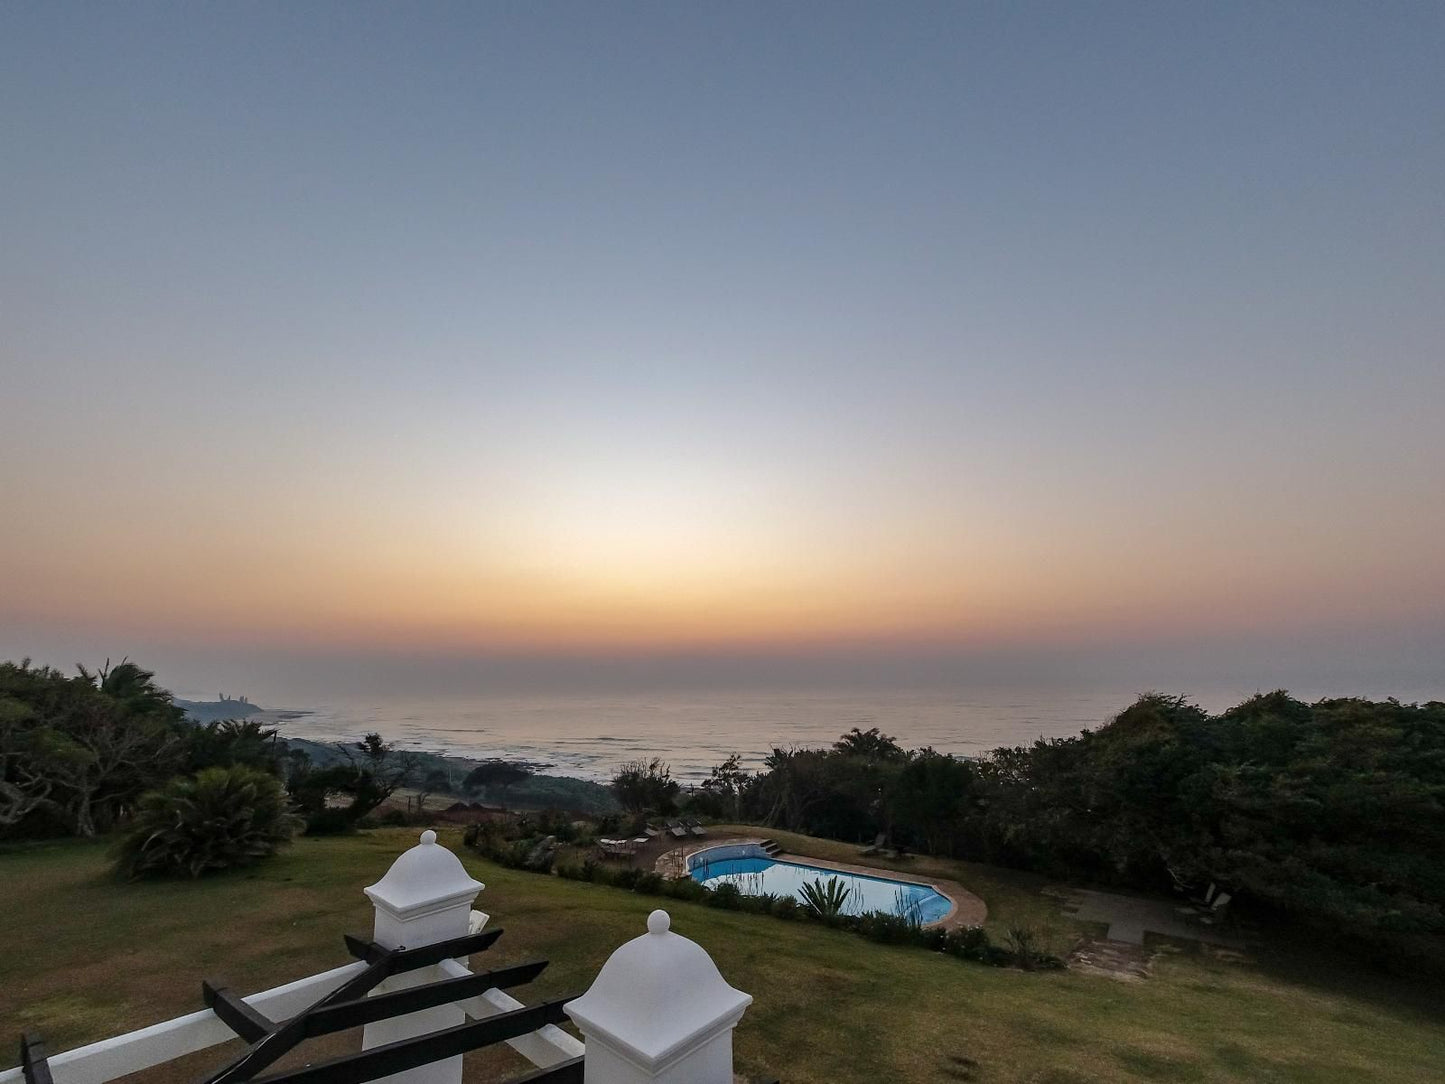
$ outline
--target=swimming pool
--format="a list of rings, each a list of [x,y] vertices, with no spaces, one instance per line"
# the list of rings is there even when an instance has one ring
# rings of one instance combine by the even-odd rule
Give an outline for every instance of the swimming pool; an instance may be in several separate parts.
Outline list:
[[[734,844],[705,849],[687,857],[689,872],[694,879],[711,888],[727,883],[734,884],[745,895],[771,894],[791,896],[802,902],[801,888],[808,883],[836,878],[849,890],[843,913],[853,915],[877,911],[911,916],[924,926],[946,918],[953,906],[952,900],[926,885],[829,869],[796,862],[774,860],[757,844]]]

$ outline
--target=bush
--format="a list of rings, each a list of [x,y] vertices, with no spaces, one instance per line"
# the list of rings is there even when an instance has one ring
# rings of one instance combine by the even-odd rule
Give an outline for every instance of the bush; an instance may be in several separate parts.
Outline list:
[[[1014,963],[1022,969],[1032,970],[1036,959],[1040,954],[1037,948],[1036,938],[1032,930],[1021,926],[1015,925],[1008,928],[1006,936],[1008,948],[1012,954]]]
[[[868,939],[885,944],[922,944],[921,928],[916,918],[909,915],[900,915],[882,911],[873,911],[859,917],[857,931]]]
[[[663,879],[658,873],[651,871],[646,871],[639,876],[634,887],[634,891],[644,894],[653,895],[661,894],[663,889]]]
[[[736,885],[729,883],[723,883],[713,890],[707,901],[708,905],[727,910],[741,910],[743,897]]]
[[[536,830],[541,836],[552,835],[561,843],[575,843],[580,835],[579,830],[570,816],[557,809],[546,809],[536,816]]]
[[[206,768],[192,777],[176,777],[160,789],[146,793],[139,801],[133,824],[118,848],[117,873],[129,879],[153,875],[184,874],[195,878],[205,873],[250,865],[272,855],[299,830],[303,822],[288,811],[280,782],[266,771],[239,766]]]
[[[665,893],[673,898],[693,902],[700,902],[707,899],[711,890],[691,877],[685,875],[666,882],[664,889]]]
[[[771,912],[773,916],[787,920],[793,920],[799,918],[800,908],[796,899],[791,896],[779,896],[773,904]]]

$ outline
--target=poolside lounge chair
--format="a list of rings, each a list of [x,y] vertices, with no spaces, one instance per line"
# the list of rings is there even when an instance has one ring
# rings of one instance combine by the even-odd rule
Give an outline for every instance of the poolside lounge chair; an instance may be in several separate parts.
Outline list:
[[[645,836],[649,839],[656,838],[664,834],[664,830],[653,826],[652,824],[647,824],[644,829]]]
[[[668,821],[667,825],[669,833],[676,838],[683,839],[688,837],[688,830],[678,821]]]
[[[1227,908],[1232,897],[1230,893],[1221,891],[1216,896],[1205,913],[1200,917],[1199,921],[1208,925],[1215,925],[1223,922],[1227,914]]]
[[[1214,882],[1210,882],[1206,891],[1202,897],[1190,897],[1190,902],[1201,907],[1208,907],[1212,905],[1217,893],[1217,887]]]
[[[685,820],[682,823],[692,836],[703,838],[707,837],[707,831],[697,820]]]

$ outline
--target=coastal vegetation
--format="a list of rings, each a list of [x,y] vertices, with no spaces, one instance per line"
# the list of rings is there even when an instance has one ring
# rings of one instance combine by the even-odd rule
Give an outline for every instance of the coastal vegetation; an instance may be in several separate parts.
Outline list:
[[[612,789],[623,809],[634,814],[652,813],[667,814],[675,811],[682,788],[680,783],[672,777],[670,767],[654,756],[650,761],[632,761],[623,765],[612,781]]]
[[[146,837],[156,809],[178,810],[201,793],[248,806],[258,819],[253,830],[280,846],[286,836],[261,825],[271,814],[254,781],[227,789],[216,775],[202,788],[198,772],[243,769],[274,778],[308,833],[347,832],[368,822],[404,787],[598,816],[625,809],[636,829],[645,815],[685,813],[912,852],[1033,870],[1064,880],[1199,894],[1211,885],[1259,916],[1312,927],[1417,961],[1440,959],[1445,909],[1445,704],[1339,699],[1307,704],[1275,691],[1212,716],[1180,697],[1148,693],[1098,730],[965,758],[926,749],[908,750],[878,729],[853,729],[828,748],[776,747],[756,773],[731,756],[698,787],[684,788],[660,759],[623,765],[611,787],[535,774],[529,766],[501,760],[468,762],[395,751],[377,735],[335,745],[284,739],[252,718],[194,724],[150,672],[128,661],[69,674],[23,662],[0,664],[0,837],[94,836],[125,827]],[[230,845],[210,840],[189,859],[139,858],[145,848],[132,842],[120,865],[125,874],[208,870],[255,849],[246,824]],[[181,855],[174,839],[153,854]],[[243,710],[255,707],[239,698],[223,702]]]
[[[178,776],[140,798],[132,823],[121,844],[118,871],[129,879],[151,874],[184,874],[194,878],[205,873],[251,865],[274,854],[281,845],[288,842],[304,822],[287,811],[286,797],[278,780],[269,773],[238,764],[230,767],[206,767],[192,776]]]
[[[427,792],[488,799],[523,808],[559,808],[606,815],[619,807],[608,790],[595,782],[537,775],[529,764],[501,760],[479,761],[395,749],[374,732],[352,742],[326,743],[283,737],[255,717],[264,711],[242,696],[203,703],[175,700],[146,669],[128,660],[70,674],[26,661],[0,663],[0,840],[123,834],[117,869],[126,878],[176,873],[192,876],[258,860],[285,843],[299,825],[309,835],[350,832],[370,821],[404,788],[417,787],[416,810],[425,809]]]
[[[753,914],[505,868],[461,848],[458,830],[443,828],[440,838],[487,887],[477,903],[506,931],[487,964],[496,967],[543,956],[552,964],[529,989],[528,1001],[584,991],[612,950],[639,933],[651,908],[665,906],[676,930],[707,948],[728,981],[756,998],[734,1035],[738,1070],[799,1084],[875,1079],[920,1084],[969,1079],[1000,1084],[1081,1084],[1087,1082],[1425,1081],[1445,1078],[1440,1008],[1434,987],[1283,943],[1266,944],[1246,959],[1183,943],[1165,946],[1146,982],[1127,983],[1074,972],[963,967],[934,953],[862,939],[816,922],[766,920]],[[362,893],[416,837],[415,829],[377,829],[337,837],[304,838],[262,865],[195,880],[114,882],[105,841],[51,840],[0,847],[0,881],[8,889],[0,933],[9,949],[0,962],[0,1019],[11,1032],[37,1031],[52,1051],[66,1049],[200,1008],[200,978],[212,975],[245,994],[345,963],[340,934],[370,929],[373,909]],[[904,860],[967,884],[987,901],[997,941],[1018,923],[1064,940],[1080,932],[1038,875],[940,858]],[[790,834],[778,836],[792,852],[823,857],[856,854],[857,848]],[[218,1051],[178,1063],[168,1081],[200,1079],[226,1052]],[[15,1045],[0,1048],[0,1066],[14,1063]]]
[[[182,712],[172,704],[170,694],[155,684],[151,673],[128,661],[92,671],[80,666],[76,675],[67,676],[49,667],[33,667],[28,661],[0,663],[0,830],[19,836],[63,832],[91,838],[114,827],[122,814],[143,791],[182,769],[187,755]]]
[[[1276,691],[1212,716],[1180,697],[1148,694],[1097,730],[966,759],[926,749],[907,751],[879,730],[852,731],[827,749],[774,748],[762,772],[739,775],[735,760],[721,766],[685,803],[691,811],[843,840],[874,841],[887,847],[1038,871],[1060,879],[1159,891],[1225,891],[1258,914],[1392,947],[1401,957],[1440,956],[1445,925],[1445,704],[1343,699],[1306,704]]]
[[[268,857],[302,825],[311,833],[351,831],[413,776],[416,764],[374,734],[341,746],[322,765],[252,719],[225,719],[196,725],[147,670],[127,660],[92,671],[82,666],[74,676],[24,661],[0,663],[0,834],[7,838],[88,837],[120,830],[117,870],[127,878],[180,872],[193,877]],[[253,706],[240,699],[226,702],[246,709]]]

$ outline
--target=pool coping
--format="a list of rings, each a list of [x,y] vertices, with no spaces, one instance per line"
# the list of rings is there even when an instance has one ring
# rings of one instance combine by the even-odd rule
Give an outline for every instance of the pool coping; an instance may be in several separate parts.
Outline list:
[[[891,880],[930,888],[950,901],[951,909],[944,917],[925,924],[925,928],[939,926],[954,928],[982,925],[988,916],[985,902],[956,881],[917,877],[881,867],[839,862],[791,852],[780,852],[772,856],[775,860],[885,880]],[[654,871],[669,878],[691,875],[686,861],[691,855],[717,847],[749,844],[761,846],[768,837],[728,837],[719,839],[697,839],[663,853],[654,864]]]

